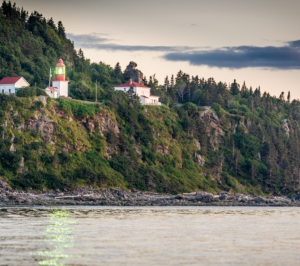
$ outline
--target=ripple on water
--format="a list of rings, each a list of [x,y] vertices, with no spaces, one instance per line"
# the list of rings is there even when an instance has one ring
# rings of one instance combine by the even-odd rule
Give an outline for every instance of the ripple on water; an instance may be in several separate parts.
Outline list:
[[[0,265],[97,265],[101,264],[112,265],[228,265],[296,265],[300,263],[300,208],[235,207],[85,207],[22,207],[0,208]]]

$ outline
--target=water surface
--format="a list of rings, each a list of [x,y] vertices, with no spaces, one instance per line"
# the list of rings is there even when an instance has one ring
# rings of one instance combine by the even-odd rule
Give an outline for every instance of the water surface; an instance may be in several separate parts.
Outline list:
[[[235,207],[62,207],[15,207],[7,208],[3,206],[0,210],[0,265],[150,265],[278,265],[300,265],[300,208]]]

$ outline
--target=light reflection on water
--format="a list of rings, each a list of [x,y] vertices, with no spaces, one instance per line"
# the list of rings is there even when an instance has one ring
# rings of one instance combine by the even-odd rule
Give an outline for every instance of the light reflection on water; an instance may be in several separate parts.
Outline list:
[[[74,227],[71,226],[75,224],[75,221],[70,219],[70,212],[67,210],[54,210],[50,215],[50,222],[46,229],[46,235],[45,242],[49,243],[49,245],[54,249],[49,251],[50,250],[43,251],[41,250],[37,251],[37,254],[42,257],[47,258],[39,261],[39,265],[63,266],[68,265],[63,262],[59,262],[59,260],[64,259],[70,259],[74,257],[73,255],[69,255],[64,253],[65,249],[74,247],[74,241],[75,243]]]
[[[61,266],[74,265],[221,265],[300,265],[300,208],[219,207],[60,207],[50,207],[6,208],[2,207],[0,211],[0,265],[57,265]]]

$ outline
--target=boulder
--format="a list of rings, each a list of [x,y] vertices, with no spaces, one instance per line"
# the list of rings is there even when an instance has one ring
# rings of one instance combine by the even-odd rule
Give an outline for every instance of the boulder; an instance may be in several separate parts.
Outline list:
[[[205,159],[199,154],[195,153],[195,157],[196,163],[200,166],[204,166],[205,164]]]
[[[136,69],[137,65],[135,62],[131,61],[130,61],[129,65],[126,68],[124,72],[124,75],[125,79],[133,79],[131,80],[140,84],[144,85],[143,80],[143,73],[140,71]]]
[[[9,151],[13,153],[16,152],[16,149],[13,143],[10,147]]]
[[[266,201],[263,197],[259,196],[257,197],[255,197],[251,200],[254,201],[256,203],[265,203]]]

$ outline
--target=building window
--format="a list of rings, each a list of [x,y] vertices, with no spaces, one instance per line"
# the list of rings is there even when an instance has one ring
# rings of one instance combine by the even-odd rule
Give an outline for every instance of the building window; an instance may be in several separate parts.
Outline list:
[[[125,93],[126,92],[126,88],[124,88]]]
[[[11,94],[11,89],[9,89],[9,94]]]

